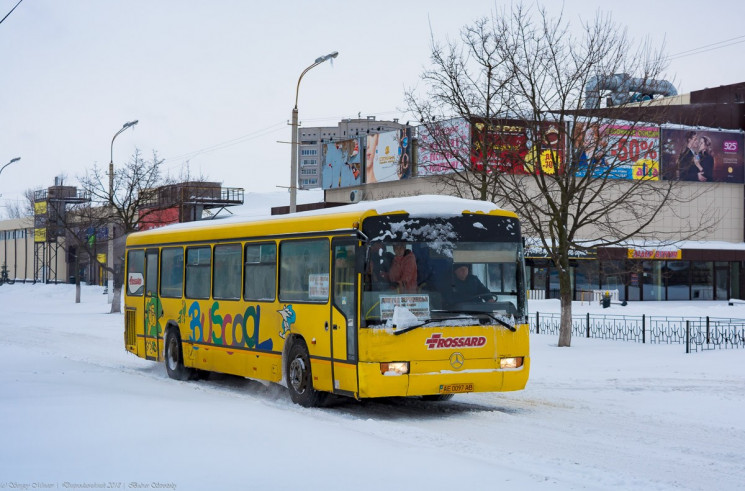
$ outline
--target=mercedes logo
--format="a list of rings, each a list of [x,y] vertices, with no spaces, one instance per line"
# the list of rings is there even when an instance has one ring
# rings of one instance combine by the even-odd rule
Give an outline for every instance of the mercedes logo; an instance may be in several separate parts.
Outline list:
[[[451,355],[449,360],[451,365],[454,369],[460,369],[464,364],[465,360],[464,356],[460,353],[456,352]]]

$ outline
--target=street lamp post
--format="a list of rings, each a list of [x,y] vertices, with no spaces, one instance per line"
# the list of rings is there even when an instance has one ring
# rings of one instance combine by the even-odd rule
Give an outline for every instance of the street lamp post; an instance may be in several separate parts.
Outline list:
[[[108,228],[108,243],[107,264],[109,270],[106,291],[108,294],[108,303],[113,303],[114,287],[114,277],[113,273],[114,269],[114,263],[113,259],[114,253],[114,223],[110,218]],[[124,124],[120,130],[115,133],[112,139],[111,144],[109,171],[109,204],[112,208],[114,204],[114,179],[113,156],[113,145],[117,136],[127,129],[136,125],[139,120],[134,120]]]
[[[297,82],[295,103],[292,114],[291,157],[291,172],[290,195],[290,213],[296,212],[297,188],[297,167],[298,145],[297,141],[298,127],[298,99],[300,82],[305,74],[311,69],[320,64],[326,61],[337,57],[339,52],[334,52],[317,58],[314,63],[307,67],[301,74]]]
[[[20,160],[20,157],[17,157],[10,160],[10,161],[1,167],[0,168],[0,175],[4,169],[11,164]]]

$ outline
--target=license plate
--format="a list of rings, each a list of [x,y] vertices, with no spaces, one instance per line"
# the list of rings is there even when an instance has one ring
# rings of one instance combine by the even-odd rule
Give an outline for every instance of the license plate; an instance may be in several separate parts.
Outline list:
[[[456,393],[473,392],[474,388],[472,383],[465,383],[461,384],[440,385],[440,393]]]

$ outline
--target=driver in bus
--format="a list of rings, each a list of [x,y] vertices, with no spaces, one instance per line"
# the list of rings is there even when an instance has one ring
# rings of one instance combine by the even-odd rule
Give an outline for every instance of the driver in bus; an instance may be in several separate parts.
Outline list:
[[[494,298],[490,297],[491,292],[476,276],[471,273],[470,265],[466,263],[455,263],[453,266],[453,278],[452,299],[453,303],[474,302],[494,302]]]

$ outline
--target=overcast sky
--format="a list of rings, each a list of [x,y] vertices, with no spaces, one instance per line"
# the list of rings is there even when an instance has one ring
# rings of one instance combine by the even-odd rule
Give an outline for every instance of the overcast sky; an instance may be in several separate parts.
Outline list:
[[[26,189],[52,186],[55,176],[64,175],[70,185],[95,164],[108,167],[112,138],[125,122],[137,119],[140,124],[116,137],[113,155],[115,165],[126,162],[138,147],[148,159],[156,150],[174,175],[188,162],[191,172],[250,192],[271,191],[289,185],[290,119],[298,76],[318,56],[338,50],[338,59],[315,68],[304,77],[300,88],[299,113],[303,126],[335,125],[342,118],[375,116],[379,119],[412,119],[404,113],[403,90],[415,86],[428,59],[430,31],[438,40],[456,36],[460,28],[506,2],[489,0],[448,1],[432,0],[355,2],[326,0],[257,2],[241,0],[25,0],[0,25],[0,167],[18,155],[22,160],[7,167],[0,176],[0,217],[8,200],[19,200]],[[745,81],[741,52],[745,46],[745,2],[734,0],[712,2],[628,0],[622,2],[567,0],[563,8],[571,22],[592,18],[598,9],[612,9],[613,20],[626,27],[633,39],[649,36],[654,44],[664,43],[672,58],[667,77],[681,93]],[[16,5],[19,0],[0,0],[0,19]],[[556,12],[561,3],[549,1]]]

